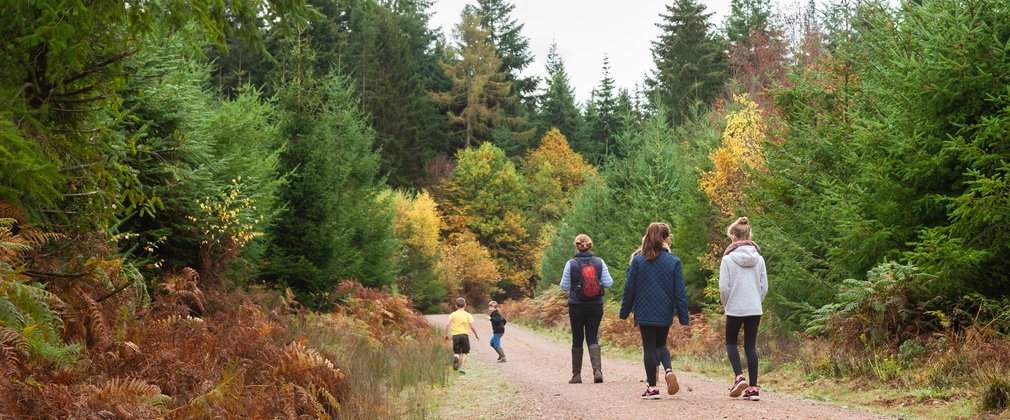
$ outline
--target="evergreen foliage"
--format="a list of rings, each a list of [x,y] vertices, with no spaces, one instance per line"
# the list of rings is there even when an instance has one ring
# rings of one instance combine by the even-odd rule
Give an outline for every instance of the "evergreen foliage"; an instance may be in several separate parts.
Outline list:
[[[207,88],[211,68],[186,55],[187,48],[180,38],[170,38],[160,45],[154,45],[126,61],[125,65],[135,77],[130,79],[122,93],[123,107],[131,116],[118,125],[115,146],[121,150],[121,164],[135,174],[134,194],[126,194],[122,199],[122,219],[115,228],[126,236],[120,243],[135,257],[154,260],[157,266],[177,270],[187,266],[199,267],[206,277],[214,278],[234,259],[236,251],[260,235],[275,213],[274,196],[283,179],[277,174],[276,130],[271,120],[272,106],[262,102],[256,90],[244,89],[234,101],[216,99]]]
[[[376,145],[382,157],[382,172],[388,175],[387,181],[395,186],[407,186],[422,175],[425,162],[453,150],[446,148],[448,128],[444,115],[427,95],[427,91],[439,89],[443,83],[438,54],[434,53],[436,38],[435,31],[428,26],[430,1],[400,0],[388,2],[377,2],[373,0],[354,0],[344,6],[327,4],[327,13],[320,19],[318,28],[310,27],[309,37],[326,52],[317,56],[316,67],[322,75],[335,67],[352,78],[361,109],[376,134]]]
[[[656,68],[646,82],[650,99],[655,107],[665,109],[667,123],[677,125],[694,113],[695,108],[705,108],[722,91],[725,74],[725,58],[722,43],[714,32],[704,5],[696,0],[678,0],[666,7],[666,14],[661,14],[662,22],[657,24],[662,31],[659,40],[653,42],[652,54]]]
[[[546,75],[546,84],[539,100],[540,104],[539,111],[539,131],[543,133],[555,128],[572,143],[578,143],[577,135],[582,131],[582,115],[576,104],[573,88],[570,84],[570,80],[563,59],[559,53],[557,43],[552,41],[547,57],[545,67]]]
[[[621,290],[630,255],[641,243],[642,236],[649,223],[659,221],[670,223],[673,229],[677,229],[677,221],[687,209],[681,207],[696,185],[690,182],[691,168],[680,163],[682,147],[678,134],[658,118],[652,118],[644,124],[641,132],[624,137],[620,147],[628,153],[628,158],[611,162],[601,174],[602,182],[588,182],[574,197],[572,211],[560,222],[545,249],[540,264],[541,278],[553,280],[540,285],[541,290],[555,285],[566,262],[575,252],[572,243],[576,235],[583,232],[594,239],[593,253],[607,262],[615,283],[612,290]],[[687,273],[697,263],[687,254],[680,254]],[[673,243],[674,253],[681,251],[680,244]],[[617,299],[620,295],[615,293],[609,296]],[[692,293],[701,293],[699,286]]]
[[[496,137],[495,132],[508,134],[514,128],[523,124],[520,118],[509,116],[505,107],[516,100],[506,73],[500,70],[501,60],[490,38],[490,33],[481,27],[477,13],[472,7],[464,10],[461,23],[456,28],[457,49],[453,51],[452,62],[441,64],[452,85],[448,91],[428,92],[434,102],[446,109],[450,124],[459,127],[467,148]],[[518,135],[527,135],[531,133],[514,133]]]
[[[2,176],[1,199],[23,207],[34,217],[63,222],[76,214],[74,224],[81,228],[112,225],[121,196],[140,193],[128,187],[132,175],[114,158],[107,158],[114,137],[107,135],[114,120],[120,117],[118,93],[125,81],[124,60],[139,51],[149,39],[182,32],[191,40],[207,36],[221,45],[227,34],[237,34],[252,40],[259,39],[252,20],[258,14],[299,20],[304,14],[298,1],[273,1],[267,9],[255,0],[229,2],[227,6],[213,1],[200,0],[191,2],[175,2],[163,9],[160,3],[143,4],[106,2],[68,6],[56,1],[27,2],[12,8],[0,18],[0,32],[7,52],[0,57],[0,84],[2,92],[0,133],[6,141],[0,146],[3,167],[17,170]],[[33,192],[29,195],[15,194],[15,190]],[[6,158],[17,159],[18,164],[7,163]]]
[[[613,154],[616,144],[615,140],[623,130],[620,118],[617,113],[618,99],[613,79],[610,75],[610,67],[609,58],[605,54],[602,66],[602,78],[599,86],[593,89],[586,111],[586,134],[576,146],[578,150],[585,155],[590,162],[600,163]]]
[[[286,144],[280,158],[280,173],[291,173],[287,187],[280,190],[279,198],[286,206],[270,231],[271,245],[268,249],[269,265],[264,268],[266,278],[289,285],[305,293],[324,293],[341,280],[354,278],[369,286],[389,285],[393,280],[391,256],[395,247],[390,228],[392,215],[389,201],[379,199],[379,158],[372,150],[374,134],[360,115],[349,79],[336,74],[317,79],[310,65],[312,51],[303,46],[296,48],[287,64],[288,72],[281,77],[286,89],[278,92],[279,131]]]
[[[769,0],[732,0],[730,4],[730,13],[726,20],[725,26],[726,38],[732,44],[746,43],[753,35],[758,34],[768,36],[771,27],[770,20],[771,14]]]

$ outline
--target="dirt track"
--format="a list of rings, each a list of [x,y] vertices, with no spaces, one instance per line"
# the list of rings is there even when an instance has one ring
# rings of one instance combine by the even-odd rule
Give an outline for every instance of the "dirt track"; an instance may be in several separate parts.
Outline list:
[[[480,415],[489,418],[627,419],[654,418],[701,419],[743,418],[754,419],[860,419],[882,418],[875,415],[762,391],[762,401],[755,402],[729,398],[726,389],[729,384],[682,372],[677,372],[681,390],[673,396],[667,395],[663,386],[662,400],[641,400],[639,396],[645,388],[643,365],[608,356],[605,349],[603,360],[604,384],[594,384],[588,354],[584,357],[583,384],[567,384],[571,376],[570,348],[510,323],[502,340],[508,363],[495,363],[497,355],[487,342],[492,338],[487,315],[475,314],[477,331],[481,339],[478,343],[471,334],[471,359],[476,358],[478,364],[498,371],[512,390],[505,404],[494,404],[496,413],[485,412]],[[430,315],[427,320],[439,328],[444,328],[448,315]],[[575,402],[593,394],[597,395],[596,400],[580,404]]]

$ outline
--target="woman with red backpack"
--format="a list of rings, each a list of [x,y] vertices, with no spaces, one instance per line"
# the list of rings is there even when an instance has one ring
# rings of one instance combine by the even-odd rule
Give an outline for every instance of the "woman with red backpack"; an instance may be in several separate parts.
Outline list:
[[[583,233],[575,237],[576,254],[565,266],[560,285],[561,289],[569,293],[568,303],[573,342],[572,349],[572,377],[569,383],[581,383],[581,372],[583,357],[583,339],[588,345],[595,383],[603,382],[600,347],[598,343],[598,333],[603,314],[604,301],[603,299],[604,289],[612,287],[613,281],[605,263],[601,258],[595,257],[591,251],[593,244],[591,238]]]

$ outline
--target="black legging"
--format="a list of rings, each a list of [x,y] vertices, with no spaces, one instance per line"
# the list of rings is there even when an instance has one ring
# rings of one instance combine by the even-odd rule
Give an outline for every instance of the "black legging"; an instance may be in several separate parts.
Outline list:
[[[667,344],[667,338],[670,326],[651,326],[639,325],[643,346],[643,353],[645,369],[649,386],[656,386],[656,377],[657,355],[665,369],[671,369],[670,353]]]
[[[577,349],[583,348],[582,344],[584,339],[587,345],[591,345],[598,344],[598,333],[603,313],[603,304],[569,304],[569,315],[571,324],[573,341],[572,348]]]
[[[735,375],[740,376],[742,372],[740,357],[738,349],[738,337],[741,326],[744,330],[745,351],[747,359],[749,379],[749,386],[758,386],[758,354],[756,348],[756,341],[761,315],[741,317],[727,316],[726,325],[726,347],[729,359]]]

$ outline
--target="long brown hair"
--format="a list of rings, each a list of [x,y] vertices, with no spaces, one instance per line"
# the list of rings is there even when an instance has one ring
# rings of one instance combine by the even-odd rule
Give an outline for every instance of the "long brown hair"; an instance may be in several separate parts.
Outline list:
[[[649,225],[644,236],[641,249],[644,254],[649,261],[654,260],[664,249],[663,244],[670,236],[670,227],[664,223],[654,222]]]

